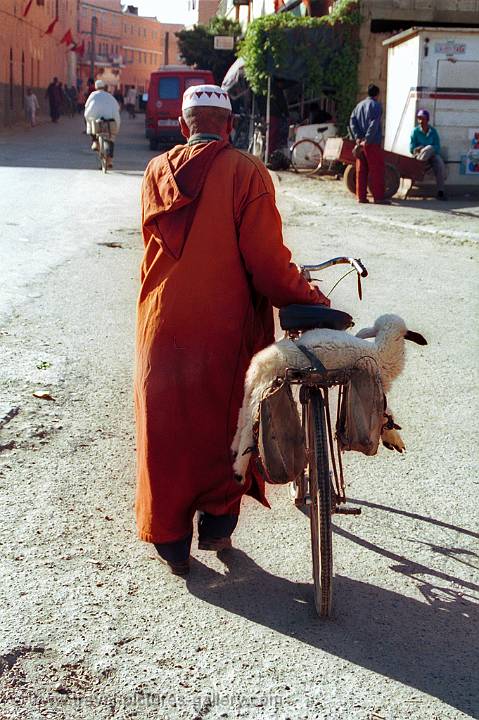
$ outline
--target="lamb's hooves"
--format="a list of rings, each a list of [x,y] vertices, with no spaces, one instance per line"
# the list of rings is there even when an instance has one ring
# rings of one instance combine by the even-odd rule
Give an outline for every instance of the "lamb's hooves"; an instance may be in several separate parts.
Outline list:
[[[394,451],[395,450],[401,454],[402,454],[405,449],[405,447],[399,447],[391,444],[387,442],[383,441],[383,446],[392,451]]]
[[[385,429],[382,434],[381,438],[383,445],[388,449],[395,450],[401,454],[405,449],[405,445],[399,433],[394,429]]]

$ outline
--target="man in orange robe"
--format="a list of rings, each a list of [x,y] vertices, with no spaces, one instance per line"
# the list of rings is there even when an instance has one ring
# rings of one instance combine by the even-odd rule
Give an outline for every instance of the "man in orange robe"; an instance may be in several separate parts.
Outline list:
[[[230,536],[238,519],[242,494],[248,492],[267,505],[263,490],[251,476],[241,485],[233,476],[231,447],[242,401],[245,373],[254,354],[275,340],[272,306],[281,307],[293,303],[330,304],[326,297],[302,277],[283,243],[281,221],[275,202],[273,183],[261,161],[230,146],[228,139],[231,128],[231,107],[228,95],[217,86],[196,86],[185,91],[180,125],[187,142],[152,160],[146,169],[142,189],[142,226],[145,250],[142,266],[137,322],[137,356],[135,394],[137,423],[138,474],[136,508],[139,538],[155,544],[160,556],[177,575],[187,573],[194,513],[199,510],[199,548],[217,550],[231,546]]]

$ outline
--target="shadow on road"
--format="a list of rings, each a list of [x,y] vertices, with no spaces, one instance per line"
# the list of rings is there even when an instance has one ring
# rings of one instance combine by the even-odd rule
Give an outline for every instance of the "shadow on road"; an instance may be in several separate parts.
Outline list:
[[[425,522],[463,534],[474,538],[479,539],[479,532],[474,532],[453,524],[442,521],[416,513],[368,501],[352,498],[348,496],[348,504],[355,504],[396,514]]]
[[[405,208],[422,211],[426,210],[436,212],[440,214],[451,215],[462,217],[469,217],[479,220],[479,209],[478,207],[479,195],[476,189],[472,188],[470,192],[458,191],[456,194],[451,190],[450,197],[447,201],[442,201],[438,200],[434,197],[428,198],[410,198],[403,200],[397,198],[393,198],[393,203]]]
[[[472,679],[475,675],[477,643],[475,635],[479,619],[479,602],[466,589],[479,590],[479,586],[434,570],[383,549],[339,528],[334,528],[340,535],[398,562],[394,570],[408,575],[417,581],[425,603],[387,589],[341,576],[334,576],[334,617],[328,620],[318,620],[313,608],[312,585],[294,582],[269,574],[241,550],[226,551],[219,556],[229,571],[225,577],[195,560],[187,584],[189,592],[206,602],[295,639],[429,694],[465,713],[472,712],[479,707],[479,697],[473,698]],[[454,583],[456,588],[434,584],[423,579],[424,575],[435,577],[434,582]]]

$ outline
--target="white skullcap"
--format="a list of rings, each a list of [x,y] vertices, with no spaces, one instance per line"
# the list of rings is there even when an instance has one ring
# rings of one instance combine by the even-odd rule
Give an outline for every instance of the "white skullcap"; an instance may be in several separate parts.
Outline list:
[[[99,79],[95,81],[95,89],[101,89],[105,87],[105,84],[103,80]]]
[[[232,111],[230,99],[228,93],[220,87],[216,85],[206,85],[201,85],[191,86],[184,92],[182,104],[182,111],[192,107],[204,106],[209,107],[217,107]]]

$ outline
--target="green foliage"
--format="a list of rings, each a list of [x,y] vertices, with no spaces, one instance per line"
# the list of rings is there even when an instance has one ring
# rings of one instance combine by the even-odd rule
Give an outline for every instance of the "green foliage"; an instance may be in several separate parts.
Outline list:
[[[359,37],[358,28],[360,21],[358,0],[340,0],[330,15],[319,17],[299,17],[286,12],[258,18],[249,25],[245,38],[240,45],[239,54],[244,59],[246,76],[255,94],[266,95],[267,81],[271,70],[280,78],[284,72],[288,78],[287,68],[292,59],[298,62],[306,71],[302,77],[294,78],[304,82],[306,92],[316,95],[326,88],[333,92],[337,108],[337,121],[340,132],[345,132],[351,110],[355,103],[357,92],[357,70],[359,59]],[[285,31],[298,31],[293,53]],[[314,35],[315,41],[311,42],[311,31],[323,27],[324,35],[318,32]],[[335,42],[332,44],[328,29],[332,30]]]
[[[226,72],[236,59],[234,51],[214,50],[214,35],[240,36],[242,27],[238,23],[223,17],[213,17],[207,26],[197,25],[190,30],[185,30],[175,33],[178,40],[179,50],[183,59],[189,66],[212,71],[217,84],[221,84]]]

